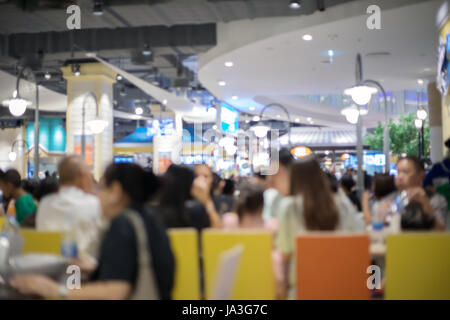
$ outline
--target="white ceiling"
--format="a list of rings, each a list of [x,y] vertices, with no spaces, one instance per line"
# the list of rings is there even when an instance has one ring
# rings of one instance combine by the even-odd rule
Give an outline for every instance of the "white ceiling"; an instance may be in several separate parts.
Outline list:
[[[366,8],[375,1],[360,1],[343,4],[301,19],[288,17],[250,20],[219,24],[218,29],[218,46],[203,55],[199,56],[199,78],[203,86],[220,98],[226,100],[243,111],[249,112],[251,106],[256,106],[256,111],[268,102],[283,102],[291,114],[291,118],[301,115],[303,123],[306,117],[314,117],[315,124],[332,125],[345,125],[346,123],[338,108],[319,110],[321,106],[315,106],[316,110],[311,110],[311,104],[301,100],[297,95],[308,94],[340,94],[355,83],[355,59],[357,52],[361,53],[363,60],[363,75],[365,79],[379,80],[387,91],[414,89],[418,87],[417,78],[432,79],[435,75],[438,38],[438,31],[434,23],[441,0],[421,1],[377,1],[381,8],[382,30],[369,30],[366,26]],[[329,49],[336,51],[333,64],[324,64]],[[389,56],[367,57],[364,55],[376,52],[388,52]],[[313,41],[307,42],[302,40],[302,35],[307,33],[313,36]],[[232,61],[234,65],[231,69],[224,66],[224,61]],[[221,79],[227,82],[226,86],[221,87],[217,84]],[[231,96],[238,96],[239,100],[232,100]],[[402,6],[393,8],[394,3]]]

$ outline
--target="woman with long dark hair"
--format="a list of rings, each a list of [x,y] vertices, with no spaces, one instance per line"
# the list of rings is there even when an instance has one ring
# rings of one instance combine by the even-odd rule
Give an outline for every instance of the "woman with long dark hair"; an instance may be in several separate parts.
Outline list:
[[[283,253],[284,261],[285,279],[287,279],[284,290],[288,294],[289,298],[294,299],[296,295],[295,290],[295,238],[300,233],[305,233],[311,231],[360,231],[364,230],[364,222],[356,216],[356,209],[349,210],[352,206],[344,202],[349,200],[344,198],[338,193],[333,193],[331,186],[326,175],[322,170],[317,160],[312,156],[294,162],[291,168],[290,193],[290,197],[283,199],[280,205],[279,222],[279,226],[276,244],[278,249]]]
[[[174,228],[193,227],[199,230],[209,227],[221,227],[220,218],[214,208],[209,187],[209,183],[201,176],[196,177],[194,172],[190,167],[179,165],[171,165],[168,169],[163,177],[164,185],[158,197],[157,210],[157,216],[166,228]]]
[[[174,278],[174,259],[167,234],[152,216],[152,212],[144,204],[157,190],[159,183],[153,173],[144,171],[141,167],[135,164],[122,163],[109,165],[100,183],[99,197],[104,216],[110,222],[109,226],[102,239],[99,252],[98,265],[94,266],[82,259],[73,262],[85,271],[91,271],[91,282],[81,285],[81,289],[73,290],[67,290],[66,286],[40,275],[19,275],[11,280],[11,285],[26,294],[36,294],[48,298],[85,299],[170,299]]]

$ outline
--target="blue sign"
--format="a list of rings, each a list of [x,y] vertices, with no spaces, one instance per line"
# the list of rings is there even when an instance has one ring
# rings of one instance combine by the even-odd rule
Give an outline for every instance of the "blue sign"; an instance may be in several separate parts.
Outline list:
[[[114,159],[114,163],[134,163],[134,157],[132,156],[115,156]]]
[[[219,122],[220,128],[224,133],[228,133],[236,136],[239,128],[239,112],[227,104],[223,102],[220,105],[220,115]]]
[[[382,153],[368,153],[364,152],[363,161],[364,165],[367,166],[384,167],[385,165],[385,155]],[[358,165],[357,156],[351,154],[349,158],[345,160],[344,165],[346,167],[351,167],[356,168]]]

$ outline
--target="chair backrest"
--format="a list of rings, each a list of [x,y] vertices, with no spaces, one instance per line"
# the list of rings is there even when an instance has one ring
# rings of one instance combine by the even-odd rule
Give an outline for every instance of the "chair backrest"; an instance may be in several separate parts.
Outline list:
[[[236,300],[266,300],[275,299],[275,282],[271,257],[272,247],[272,235],[269,231],[241,230],[218,230],[210,229],[202,231],[202,245],[204,272],[206,299],[210,299],[214,298],[214,290],[217,285],[216,281],[219,270],[221,254],[230,249],[238,245],[243,245],[243,250],[231,295],[231,299]]]
[[[24,239],[23,254],[30,253],[41,253],[61,255],[61,244],[63,236],[63,232],[56,232],[38,231],[33,229],[29,229],[21,228],[20,233]]]
[[[428,299],[445,300],[450,299],[450,233],[416,233],[413,232],[387,236],[387,243],[386,266],[386,287],[385,298],[390,300],[405,299]]]
[[[370,264],[369,246],[370,242],[368,235],[362,234],[355,235],[330,233],[314,233],[298,236],[296,240],[296,272],[297,278],[296,287],[298,299],[307,299],[316,300],[329,299],[333,300],[348,299],[355,299],[364,300],[370,298],[370,294],[367,284],[367,280],[370,275],[366,272]]]
[[[192,228],[185,228],[183,229],[170,229],[168,233],[170,240],[172,249],[175,259],[175,279],[174,288],[172,294],[172,299],[177,300],[200,300],[200,281],[199,258],[199,245],[198,232]]]
[[[4,216],[0,216],[0,231],[1,231],[6,222],[6,217]]]
[[[213,297],[214,300],[230,300],[232,296],[232,292],[234,285],[238,268],[244,247],[242,245],[238,245],[233,248],[222,253],[220,257],[219,267],[215,282],[216,285]]]

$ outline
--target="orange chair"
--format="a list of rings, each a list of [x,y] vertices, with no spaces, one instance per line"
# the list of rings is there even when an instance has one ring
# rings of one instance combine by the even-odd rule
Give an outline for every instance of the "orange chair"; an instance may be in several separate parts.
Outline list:
[[[370,264],[369,246],[370,242],[368,235],[355,235],[323,233],[314,233],[306,235],[298,236],[296,240],[297,250],[296,272],[297,276],[296,288],[297,290],[297,299],[302,300],[333,300],[348,299],[365,300],[370,298],[370,293],[367,284],[367,280],[370,275],[366,273],[367,269]]]

